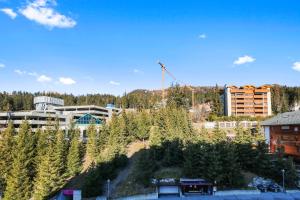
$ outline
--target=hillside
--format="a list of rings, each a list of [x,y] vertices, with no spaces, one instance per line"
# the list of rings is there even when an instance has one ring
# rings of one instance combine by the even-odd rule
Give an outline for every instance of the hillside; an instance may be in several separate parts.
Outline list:
[[[155,107],[161,100],[161,90],[150,90],[138,89],[129,93],[125,93],[121,96],[116,96],[108,94],[90,94],[77,96],[70,94],[64,94],[44,92],[33,93],[25,92],[12,92],[11,94],[6,92],[0,92],[0,110],[5,111],[11,110],[15,111],[22,110],[33,110],[33,97],[39,95],[44,95],[62,98],[65,102],[65,105],[82,105],[89,104],[101,106],[105,106],[108,104],[114,104],[118,107],[126,108],[147,109]],[[275,114],[290,110],[295,104],[299,104],[300,98],[300,87],[281,86],[273,83],[271,91],[272,91],[272,110]],[[201,104],[209,101],[213,107],[213,112],[218,115],[223,115],[221,100],[221,96],[223,93],[223,88],[218,86],[190,86],[195,89],[195,104]],[[191,106],[191,92],[189,88],[185,87],[180,87],[181,97],[185,98],[189,101],[186,102],[188,106]],[[176,85],[167,89],[167,93],[171,94]]]

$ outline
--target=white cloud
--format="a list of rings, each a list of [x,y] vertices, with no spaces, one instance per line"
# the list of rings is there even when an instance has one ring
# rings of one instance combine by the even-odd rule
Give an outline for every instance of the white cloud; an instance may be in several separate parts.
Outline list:
[[[14,72],[21,76],[26,75],[24,76],[28,76],[35,77],[37,79],[35,80],[42,83],[45,82],[51,82],[52,80],[52,78],[46,75],[39,75],[38,73],[34,72],[29,72],[18,69],[17,69],[15,70],[14,71]]]
[[[295,62],[294,64],[293,62],[293,66],[292,69],[293,69],[300,72],[300,62]]]
[[[28,72],[30,73],[26,73],[30,76],[38,77],[38,74],[35,72]]]
[[[110,80],[109,84],[119,86],[121,84],[119,82],[111,81]]]
[[[12,9],[8,8],[2,8],[4,9],[0,9],[0,11],[1,11],[7,15],[12,19],[15,19],[17,17],[17,13],[15,13]]]
[[[76,84],[76,81],[71,78],[67,77],[60,77],[59,80],[60,83],[65,85],[69,85]]]
[[[242,65],[242,64],[254,62],[256,59],[250,56],[246,55],[241,57],[240,57],[236,60],[235,60],[233,64],[238,65]]]
[[[133,72],[137,74],[143,74],[144,72],[138,69],[134,69]]]
[[[51,82],[52,80],[52,78],[45,75],[40,75],[42,76],[37,77],[37,81],[40,82]]]
[[[27,73],[26,71],[22,71],[22,70],[17,69],[13,71],[19,75],[23,75]]]
[[[200,39],[206,39],[207,38],[206,34],[201,34],[197,37]]]
[[[5,66],[5,64],[1,63],[0,64],[0,68],[4,68]]]
[[[56,5],[56,0],[36,0],[28,3],[26,7],[19,10],[19,12],[23,15],[28,19],[48,27],[51,28],[57,27],[58,28],[71,28],[75,26],[76,25],[76,21],[71,18],[61,14],[54,9],[53,7],[57,6]]]

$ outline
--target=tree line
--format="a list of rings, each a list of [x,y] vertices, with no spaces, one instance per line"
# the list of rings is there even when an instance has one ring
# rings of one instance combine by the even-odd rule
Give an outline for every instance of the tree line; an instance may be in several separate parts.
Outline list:
[[[4,92],[0,92],[0,110],[5,111],[10,111],[29,110],[33,109],[33,100],[34,96],[45,95],[64,99],[66,105],[79,105],[92,104],[100,106],[105,106],[108,104],[113,104],[119,107],[125,108],[148,109],[154,108],[161,100],[161,90],[154,91],[146,90],[136,90],[129,93],[125,92],[122,96],[117,96],[106,94],[90,94],[77,96],[70,94],[62,94],[50,92],[43,92],[33,93],[16,91],[11,93]],[[271,89],[272,97],[272,110],[275,114],[288,111],[297,103],[300,101],[300,87],[291,87],[274,84]],[[223,87],[216,86],[212,87],[192,87],[195,91],[195,101],[196,105],[208,102],[212,105],[212,114],[215,116],[223,116],[223,102],[222,104]],[[189,107],[192,105],[192,98],[191,89],[187,87],[175,84],[168,88],[167,91],[168,97],[173,97],[182,98],[182,103]]]

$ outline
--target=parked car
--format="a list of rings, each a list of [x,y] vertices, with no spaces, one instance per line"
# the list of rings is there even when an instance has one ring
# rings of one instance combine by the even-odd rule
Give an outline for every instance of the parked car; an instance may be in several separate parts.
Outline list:
[[[275,192],[279,192],[283,189],[280,188],[282,187],[277,184],[277,183],[273,183],[268,186],[268,191]]]
[[[268,186],[263,184],[259,184],[255,187],[262,192],[267,192],[268,190]]]

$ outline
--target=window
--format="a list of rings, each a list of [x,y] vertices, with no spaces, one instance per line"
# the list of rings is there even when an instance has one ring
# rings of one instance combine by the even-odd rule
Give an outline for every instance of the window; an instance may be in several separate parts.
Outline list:
[[[76,120],[76,123],[79,124],[85,125],[92,124],[100,124],[102,123],[101,120],[89,114],[87,114],[83,116]]]
[[[290,126],[281,126],[281,129],[284,130],[289,130],[290,128]]]
[[[294,130],[296,132],[298,132],[298,127],[295,127]]]

